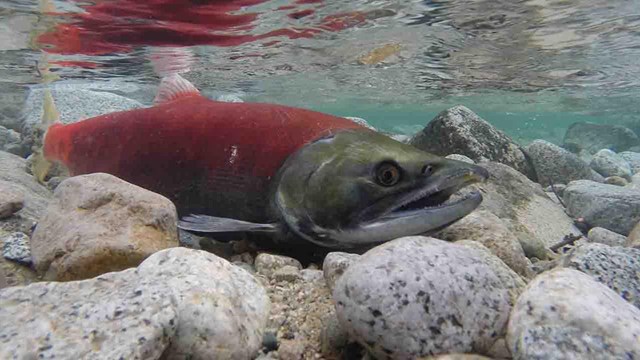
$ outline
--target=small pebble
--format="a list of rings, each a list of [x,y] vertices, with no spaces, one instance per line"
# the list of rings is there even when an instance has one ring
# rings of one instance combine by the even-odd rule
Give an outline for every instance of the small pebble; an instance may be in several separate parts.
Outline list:
[[[605,178],[604,182],[607,184],[619,186],[626,186],[629,182],[625,179],[623,177],[617,176],[612,176]]]
[[[269,278],[273,277],[274,273],[279,269],[287,265],[292,266],[299,270],[302,269],[302,265],[298,260],[285,256],[271,254],[265,253],[260,253],[256,258],[254,264],[257,272]]]
[[[267,330],[263,335],[263,349],[264,353],[277,350],[279,345],[277,337],[274,331]]]
[[[274,272],[272,277],[279,282],[283,281],[288,282],[293,282],[301,278],[300,270],[296,267],[291,265],[285,265]]]
[[[7,236],[2,239],[3,245],[3,257],[10,260],[29,266],[32,264],[32,260],[30,246],[30,240],[27,234],[16,232]]]

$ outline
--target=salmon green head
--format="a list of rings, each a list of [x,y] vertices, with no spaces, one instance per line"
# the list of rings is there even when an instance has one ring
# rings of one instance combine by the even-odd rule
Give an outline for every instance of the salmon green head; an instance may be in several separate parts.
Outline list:
[[[476,192],[453,201],[449,198],[464,186],[487,179],[488,173],[484,168],[463,162],[432,155],[373,131],[344,131],[307,145],[289,158],[282,168],[276,180],[274,202],[278,212],[288,227],[302,238],[323,246],[335,248],[349,248],[373,245],[404,236],[426,233],[443,227],[463,217],[475,209],[482,202],[482,196]]]

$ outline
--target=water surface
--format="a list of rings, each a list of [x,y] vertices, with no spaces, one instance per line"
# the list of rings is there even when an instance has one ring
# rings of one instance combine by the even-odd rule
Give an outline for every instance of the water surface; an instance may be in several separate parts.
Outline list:
[[[265,101],[300,106],[347,116],[360,116],[380,129],[408,134],[416,131],[441,110],[460,103],[467,106],[523,143],[539,137],[559,143],[567,125],[576,121],[629,124],[639,121],[640,43],[640,2],[613,0],[568,1],[540,0],[520,1],[488,0],[408,1],[332,1],[310,0],[271,1],[257,0],[219,1],[193,0],[35,1],[0,1],[0,89],[1,124],[14,123],[27,89],[42,82],[37,69],[46,62],[61,81],[96,84],[109,83],[111,91],[136,88],[125,92],[149,105],[160,76],[178,71],[208,95],[235,94],[249,101]]]

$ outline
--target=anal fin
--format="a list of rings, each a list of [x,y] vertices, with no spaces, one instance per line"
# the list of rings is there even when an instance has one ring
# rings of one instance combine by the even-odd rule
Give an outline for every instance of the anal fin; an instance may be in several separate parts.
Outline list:
[[[192,214],[182,218],[178,223],[178,227],[184,230],[208,233],[237,232],[249,232],[274,233],[279,231],[279,226],[275,223],[261,224],[263,223],[255,223],[228,218],[216,217],[205,215],[196,215]]]

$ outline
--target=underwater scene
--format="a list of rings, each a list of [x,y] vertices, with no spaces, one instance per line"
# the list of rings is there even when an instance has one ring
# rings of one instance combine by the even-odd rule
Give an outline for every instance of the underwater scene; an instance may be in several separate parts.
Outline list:
[[[416,359],[459,360],[508,359],[640,359],[640,2],[635,0],[147,0],[0,0],[0,359]]]

